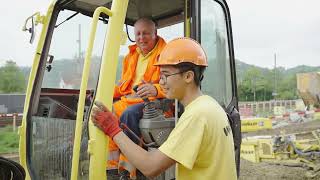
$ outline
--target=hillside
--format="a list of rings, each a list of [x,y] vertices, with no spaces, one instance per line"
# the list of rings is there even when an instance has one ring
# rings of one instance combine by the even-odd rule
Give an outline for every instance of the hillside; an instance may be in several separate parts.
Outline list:
[[[268,100],[273,99],[272,94],[275,90],[276,85],[277,99],[294,99],[299,97],[296,91],[296,73],[320,71],[320,66],[316,67],[302,65],[292,68],[286,69],[282,67],[278,67],[276,70],[276,81],[274,77],[274,69],[263,68],[245,63],[239,60],[236,60],[236,65],[238,89],[238,96],[241,101]],[[83,62],[78,62],[72,59],[64,59],[62,60],[54,60],[52,64],[52,71],[46,73],[45,79],[43,87],[49,87],[56,88],[61,86],[61,80],[67,84],[72,84],[73,88],[79,89],[83,65]],[[91,74],[88,87],[92,89],[96,84],[98,78],[97,73],[93,73],[99,71],[100,61],[101,57],[94,56],[92,59]],[[30,67],[19,67],[25,76],[27,82],[30,69]],[[121,64],[123,57],[119,57],[119,63],[117,73],[117,80],[120,76]]]
[[[236,67],[237,77],[238,79],[242,79],[247,71],[253,68],[255,68],[259,70],[262,74],[266,74],[273,70],[271,69],[265,68],[253,65],[248,64],[236,59]],[[294,75],[297,73],[311,72],[315,72],[320,71],[320,66],[315,67],[311,66],[301,65],[293,68],[286,69],[282,67],[278,67],[277,70],[282,73],[281,74],[286,76],[290,75]],[[71,73],[72,71],[73,70],[68,67],[76,67],[77,63],[73,60],[69,59],[66,59],[62,60],[54,60],[53,65],[52,63],[53,68],[58,69],[55,71],[60,72],[67,72]],[[30,67],[26,67],[24,66],[19,68],[21,69],[21,70],[26,77],[28,76],[30,71]],[[92,62],[93,60],[93,64],[99,65],[97,64],[100,63],[100,57],[93,57]],[[119,56],[119,63],[123,59],[122,55],[120,58]],[[119,71],[121,67],[122,66],[118,66],[118,70],[117,73],[120,74]],[[94,66],[94,70],[98,70],[96,68],[98,67]],[[119,75],[116,76],[119,77]]]
[[[317,67],[312,66],[300,65],[295,67],[286,69],[283,67],[278,67],[277,70],[282,73],[281,74],[286,76],[290,75],[294,75],[298,73],[312,72],[316,72],[320,71],[320,66],[315,66]],[[249,69],[256,68],[263,74],[267,74],[269,72],[273,70],[271,69],[265,68],[253,65],[248,64],[236,59],[236,66],[237,76],[238,78],[242,78],[244,75]]]

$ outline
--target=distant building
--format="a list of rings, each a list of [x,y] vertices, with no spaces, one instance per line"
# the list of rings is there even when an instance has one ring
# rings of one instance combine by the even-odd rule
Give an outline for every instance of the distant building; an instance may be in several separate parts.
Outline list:
[[[62,78],[61,78],[59,83],[59,87],[63,89],[73,89],[73,85],[72,82],[66,82],[66,80],[65,80]]]
[[[23,110],[25,98],[25,94],[0,94],[0,113],[23,113]]]

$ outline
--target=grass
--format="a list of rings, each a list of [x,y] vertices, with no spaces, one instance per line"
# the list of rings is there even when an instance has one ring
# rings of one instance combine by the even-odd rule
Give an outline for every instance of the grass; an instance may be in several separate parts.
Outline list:
[[[0,128],[0,154],[3,153],[11,153],[18,152],[19,144],[19,134],[18,136],[17,131],[15,132],[13,132],[13,130],[12,126],[5,126],[7,127]]]

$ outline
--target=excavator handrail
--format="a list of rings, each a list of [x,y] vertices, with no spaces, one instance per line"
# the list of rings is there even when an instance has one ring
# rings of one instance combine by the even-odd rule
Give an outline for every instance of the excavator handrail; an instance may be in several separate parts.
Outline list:
[[[91,26],[91,30],[90,32],[88,45],[85,58],[80,88],[80,91],[77,111],[76,124],[74,142],[73,150],[72,163],[71,178],[72,180],[76,180],[78,175],[79,160],[80,154],[80,146],[82,134],[82,127],[83,123],[84,111],[85,101],[87,88],[89,77],[91,60],[92,52],[93,47],[96,34],[97,27],[99,19],[101,13],[103,13],[109,16],[110,17],[112,17],[112,13],[113,14],[111,10],[105,7],[98,7],[95,11],[93,17]]]

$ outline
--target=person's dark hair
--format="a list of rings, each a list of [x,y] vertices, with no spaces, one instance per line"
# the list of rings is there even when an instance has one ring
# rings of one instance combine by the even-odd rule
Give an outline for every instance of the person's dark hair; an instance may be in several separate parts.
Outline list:
[[[175,66],[180,72],[193,71],[194,75],[194,80],[196,85],[200,87],[201,87],[201,81],[202,81],[204,76],[203,74],[206,68],[205,66],[198,66],[192,63],[186,62],[182,62],[184,63],[180,63]]]

